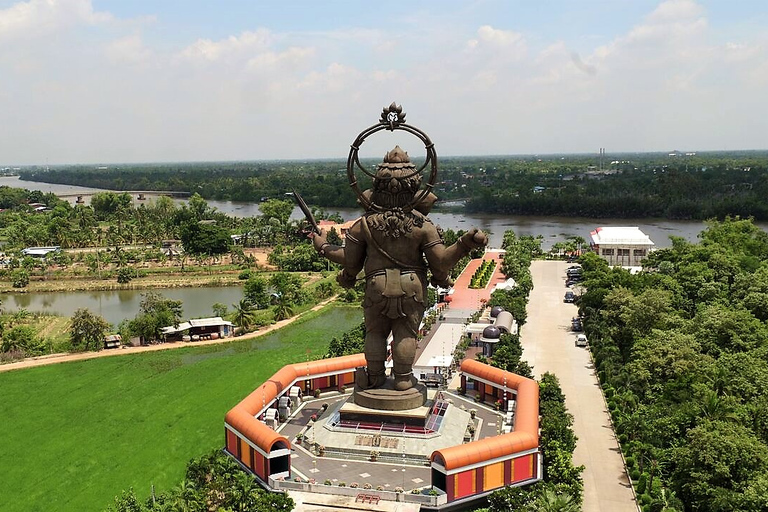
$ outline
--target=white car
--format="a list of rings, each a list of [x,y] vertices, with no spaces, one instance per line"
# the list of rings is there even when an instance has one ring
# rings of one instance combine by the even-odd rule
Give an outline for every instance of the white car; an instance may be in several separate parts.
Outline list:
[[[582,334],[578,334],[575,341],[575,346],[580,347],[586,347],[587,345],[587,339],[586,335]]]

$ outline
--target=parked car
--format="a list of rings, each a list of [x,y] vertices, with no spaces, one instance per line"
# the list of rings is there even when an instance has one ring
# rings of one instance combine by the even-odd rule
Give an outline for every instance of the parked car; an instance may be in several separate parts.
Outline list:
[[[587,339],[586,335],[582,334],[578,334],[576,338],[575,345],[577,347],[586,347],[587,345]]]
[[[576,317],[572,319],[572,330],[576,332],[579,332],[583,331],[583,327],[581,319],[578,317]]]
[[[564,298],[564,302],[569,303],[573,303],[575,300],[575,296],[574,292],[569,290],[565,292]]]

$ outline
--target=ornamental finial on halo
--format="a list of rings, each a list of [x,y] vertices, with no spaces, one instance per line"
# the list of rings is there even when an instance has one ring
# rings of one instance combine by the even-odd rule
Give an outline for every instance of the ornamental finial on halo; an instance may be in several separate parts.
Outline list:
[[[380,123],[389,125],[389,129],[392,130],[400,124],[405,122],[406,113],[402,112],[402,106],[397,105],[393,101],[388,107],[384,107],[381,116]]]

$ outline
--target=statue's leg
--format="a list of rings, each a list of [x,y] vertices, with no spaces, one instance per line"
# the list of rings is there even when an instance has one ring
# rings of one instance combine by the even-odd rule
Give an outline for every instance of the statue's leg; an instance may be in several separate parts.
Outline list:
[[[418,327],[424,312],[424,306],[414,300],[403,300],[403,308],[406,316],[393,322],[393,339],[392,348],[394,383],[395,389],[400,390],[410,389],[416,381],[412,374],[416,350]]]
[[[382,386],[386,380],[385,369],[385,363],[387,355],[387,338],[391,330],[390,321],[379,313],[381,307],[365,307],[365,325],[366,329],[364,350],[367,363],[367,369],[368,379],[367,386],[360,386],[366,388],[373,388]]]

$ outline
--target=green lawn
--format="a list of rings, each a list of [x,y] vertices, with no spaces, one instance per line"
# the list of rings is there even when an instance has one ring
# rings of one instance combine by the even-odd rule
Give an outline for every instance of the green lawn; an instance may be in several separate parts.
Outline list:
[[[182,479],[185,466],[189,459],[224,445],[223,423],[226,412],[284,364],[321,357],[331,339],[362,321],[362,310],[349,307],[328,307],[268,336],[209,347],[195,347],[120,357],[113,357],[0,373],[0,508],[4,511],[87,511],[104,509],[121,490],[133,487],[139,496],[148,496],[153,483],[158,492],[174,486]]]

